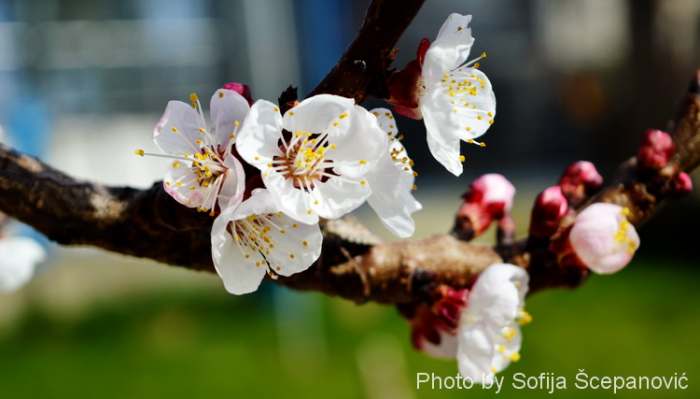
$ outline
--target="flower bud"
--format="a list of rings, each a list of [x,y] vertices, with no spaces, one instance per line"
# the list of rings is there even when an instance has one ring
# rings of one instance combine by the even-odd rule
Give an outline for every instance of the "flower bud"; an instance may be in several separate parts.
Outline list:
[[[223,85],[223,89],[231,90],[236,92],[242,96],[248,101],[249,105],[253,105],[253,100],[249,86],[242,83],[236,82],[228,82]]]
[[[570,203],[579,203],[601,187],[603,182],[603,178],[598,172],[594,164],[588,161],[578,161],[568,166],[561,177],[559,182],[562,192]]]
[[[473,181],[468,192],[463,195],[464,202],[457,214],[457,223],[456,230],[461,231],[466,231],[471,229],[475,235],[479,235],[489,227],[493,220],[499,220],[509,213],[512,207],[515,190],[514,186],[503,176],[499,174],[486,174]]]
[[[650,129],[645,132],[644,137],[637,156],[638,161],[640,166],[647,169],[656,170],[660,169],[666,166],[675,151],[675,146],[671,137],[669,134],[660,130]]]
[[[632,258],[640,243],[639,237],[634,227],[627,219],[628,210],[617,205],[604,203],[597,203],[588,207],[577,216],[569,235],[569,241],[574,252],[582,264],[598,274],[608,274],[615,273],[627,265]]]
[[[561,186],[553,186],[546,189],[537,196],[531,215],[530,234],[537,237],[550,237],[557,231],[561,220],[568,213],[568,202],[562,191]]]
[[[685,172],[680,172],[675,178],[673,184],[673,188],[675,193],[680,195],[684,195],[692,192],[693,188],[693,183],[691,177]]]

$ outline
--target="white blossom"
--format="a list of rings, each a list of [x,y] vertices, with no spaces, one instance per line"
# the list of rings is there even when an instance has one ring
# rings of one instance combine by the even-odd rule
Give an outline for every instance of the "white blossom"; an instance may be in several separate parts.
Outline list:
[[[463,15],[452,13],[442,26],[435,40],[427,50],[422,67],[422,80],[419,97],[420,109],[427,131],[427,142],[432,155],[453,174],[459,176],[463,170],[462,163],[465,158],[460,153],[460,141],[481,144],[473,140],[485,133],[494,120],[496,109],[496,100],[490,81],[476,66],[475,61],[485,57],[485,53],[473,61],[467,61],[474,40],[470,27],[471,15]]]
[[[364,108],[355,105],[353,99],[324,94],[308,98],[289,110],[282,116],[278,107],[268,101],[260,100],[254,104],[240,132],[236,147],[241,156],[249,163],[260,169],[263,181],[279,208],[288,216],[304,223],[313,224],[321,217],[329,219],[338,218],[360,206],[372,194],[365,176],[370,169],[376,167],[381,157],[387,152],[388,142],[387,135],[379,128],[376,118]]]
[[[221,209],[239,204],[243,197],[245,182],[243,167],[232,153],[232,147],[239,129],[250,108],[246,99],[233,90],[217,89],[210,101],[211,124],[207,125],[205,116],[200,103],[196,95],[191,95],[191,104],[170,100],[162,117],[154,130],[154,142],[167,155],[147,154],[174,159],[164,179],[164,188],[172,197],[183,205],[201,210],[214,212],[217,201]],[[143,150],[137,150],[137,155],[144,155]]]
[[[252,196],[236,207],[227,207],[215,220],[211,232],[212,256],[216,270],[223,282],[227,291],[233,294],[243,294],[255,291],[266,274],[288,276],[305,270],[319,258],[321,250],[322,236],[319,226],[300,223],[283,214],[279,209],[270,192],[263,189],[253,190]]]

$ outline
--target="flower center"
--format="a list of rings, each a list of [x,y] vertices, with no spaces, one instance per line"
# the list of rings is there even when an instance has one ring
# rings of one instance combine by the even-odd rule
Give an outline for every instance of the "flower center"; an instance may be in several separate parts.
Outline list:
[[[274,272],[280,270],[281,266],[272,262],[270,258],[271,253],[277,246],[274,236],[270,233],[275,232],[282,235],[286,234],[286,230],[272,220],[280,214],[263,214],[261,215],[251,215],[243,219],[231,221],[227,227],[228,232],[231,236],[245,259],[249,259],[255,255],[261,257],[255,263],[256,267],[268,267],[267,273],[274,277]],[[288,255],[290,259],[294,259],[295,255],[292,251]],[[291,228],[299,227],[295,222]]]
[[[328,151],[336,149],[335,144],[329,143],[327,133],[319,134],[301,131],[297,131],[292,134],[287,132],[286,136],[292,137],[287,141],[283,133],[280,143],[280,153],[274,157],[270,166],[273,170],[292,182],[294,187],[310,191],[314,188],[317,182],[323,182],[336,175],[332,172],[333,161],[327,157]]]

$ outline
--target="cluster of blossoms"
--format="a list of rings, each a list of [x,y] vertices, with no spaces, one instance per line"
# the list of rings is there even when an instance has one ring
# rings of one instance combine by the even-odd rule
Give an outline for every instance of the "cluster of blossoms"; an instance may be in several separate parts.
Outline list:
[[[45,250],[35,241],[26,237],[15,236],[10,233],[9,225],[10,219],[0,211],[0,293],[13,292],[25,284],[33,277],[36,266],[45,259]],[[4,141],[4,132],[0,128],[0,143]]]
[[[164,184],[165,191],[181,204],[216,216],[211,233],[212,257],[217,271],[229,293],[240,294],[255,291],[266,274],[288,276],[305,270],[320,257],[322,239],[319,220],[340,218],[367,202],[388,229],[400,237],[410,237],[416,228],[411,215],[422,208],[412,195],[416,173],[411,159],[399,139],[399,132],[392,112],[383,108],[368,110],[356,104],[353,99],[329,94],[316,95],[294,104],[283,113],[277,105],[265,100],[252,101],[249,88],[239,83],[228,83],[213,93],[208,120],[197,96],[192,94],[189,103],[171,100],[154,131],[154,141],[164,154],[148,154],[172,159]],[[461,174],[460,140],[470,141],[484,133],[494,120],[495,99],[489,80],[467,58],[474,40],[469,27],[471,17],[453,14],[448,17],[432,45],[422,44],[416,64],[418,74],[404,80],[404,92],[418,99],[412,117],[423,116],[428,131],[428,144],[433,155],[453,173]],[[408,114],[399,97],[392,96],[389,101],[399,113]],[[138,155],[147,155],[143,150],[136,150]]]

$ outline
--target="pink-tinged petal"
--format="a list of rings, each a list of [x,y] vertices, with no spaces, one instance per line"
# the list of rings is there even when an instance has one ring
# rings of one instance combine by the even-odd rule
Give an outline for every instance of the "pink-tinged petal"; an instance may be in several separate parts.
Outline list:
[[[215,193],[216,188],[215,184],[211,184],[206,187],[201,186],[198,182],[198,178],[191,166],[191,162],[175,160],[171,162],[163,181],[163,186],[165,191],[178,202],[188,207],[195,208],[203,208],[207,199],[210,199]]]
[[[600,274],[609,274],[614,273],[625,267],[630,261],[639,245],[639,237],[634,227],[627,221],[624,209],[618,205],[602,203],[596,203],[583,210],[577,217],[569,235],[569,241],[576,255],[584,265],[593,271]]]
[[[233,90],[219,89],[212,95],[210,102],[210,115],[212,124],[215,144],[225,148],[234,142],[237,134],[244,120],[250,109],[250,106],[245,98]]]
[[[197,140],[201,140],[203,136],[201,129],[206,129],[204,122],[198,112],[189,105],[180,101],[170,101],[167,105],[164,113],[160,120],[154,129],[154,142],[162,151],[173,155],[180,156],[198,151],[199,145],[195,144]]]

